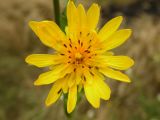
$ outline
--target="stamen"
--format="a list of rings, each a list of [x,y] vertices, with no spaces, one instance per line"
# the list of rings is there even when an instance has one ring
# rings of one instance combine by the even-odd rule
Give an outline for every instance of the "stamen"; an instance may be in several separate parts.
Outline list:
[[[91,34],[89,33],[86,35],[89,36]]]
[[[78,60],[77,62],[79,65],[81,61]]]
[[[98,70],[100,68],[96,66],[94,67]]]
[[[82,41],[81,46],[83,46],[83,42]]]
[[[59,54],[63,56],[64,55],[66,54]]]
[[[63,46],[67,48],[66,44],[62,44],[65,45]]]
[[[90,73],[93,77],[95,75],[90,71]]]
[[[73,47],[71,46],[73,45],[69,44],[71,48]]]
[[[93,67],[89,66],[87,67],[90,69]]]
[[[86,81],[86,77],[84,75],[84,81]]]
[[[89,50],[91,48],[91,44],[88,48]]]
[[[76,70],[76,68],[74,68],[74,73]]]
[[[69,38],[70,44],[72,42],[71,39],[72,38]]]
[[[80,40],[78,40],[79,45],[80,44]]]
[[[60,94],[61,90],[61,89],[56,93]]]
[[[68,50],[68,53],[70,53],[72,52]]]
[[[89,53],[91,52],[88,50],[83,51]]]

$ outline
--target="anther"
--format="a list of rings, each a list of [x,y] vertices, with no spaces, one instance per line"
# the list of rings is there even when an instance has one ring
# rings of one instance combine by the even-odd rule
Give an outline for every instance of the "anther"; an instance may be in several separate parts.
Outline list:
[[[86,77],[84,75],[84,81],[86,81]]]
[[[83,51],[89,53],[91,52],[88,50]]]
[[[71,39],[72,38],[69,38],[70,44],[72,42]]]
[[[80,40],[78,40],[79,45],[80,44]]]
[[[71,46],[73,45],[69,44],[71,48],[73,47]]]
[[[89,33],[86,35],[89,36],[91,34]]]
[[[60,94],[61,90],[61,89],[56,93]]]
[[[76,68],[74,68],[74,73],[76,70]]]
[[[93,67],[89,66],[87,67],[90,69]]]
[[[66,44],[62,44],[65,45],[63,46],[67,48]]]
[[[96,66],[95,68],[98,70],[100,68]]]
[[[83,42],[82,41],[81,46],[83,46]]]
[[[71,51],[68,51],[68,53],[71,53]]]
[[[95,75],[90,71],[90,73],[93,77]]]
[[[63,56],[64,55],[66,54],[59,54]]]
[[[88,48],[89,50],[91,48],[91,44]]]
[[[80,32],[80,37],[82,33],[83,32]]]

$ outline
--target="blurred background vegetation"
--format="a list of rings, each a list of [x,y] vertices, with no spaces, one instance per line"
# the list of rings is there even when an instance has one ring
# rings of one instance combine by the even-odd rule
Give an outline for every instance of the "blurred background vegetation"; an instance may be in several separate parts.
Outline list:
[[[101,101],[101,107],[97,110],[91,107],[84,97],[77,107],[72,120],[160,120],[160,1],[158,0],[77,0],[84,4],[87,9],[93,1],[101,5],[101,20],[98,26],[102,26],[107,21],[113,17],[120,15],[124,16],[125,20],[122,25],[123,28],[132,28],[134,32],[131,38],[123,45],[117,49],[115,49],[115,54],[122,54],[131,56],[135,61],[134,67],[125,72],[132,78],[132,83],[130,84],[121,83],[116,81],[107,79],[106,82],[111,86],[112,92],[111,99],[108,101]],[[50,20],[54,19],[52,4],[52,0],[0,0],[0,120],[63,120],[67,119],[63,110],[63,103],[62,99],[47,109],[44,104],[45,99],[49,91],[51,86],[45,86],[37,87],[33,86],[33,82],[42,71],[44,70],[29,66],[23,61],[28,54],[35,53],[46,53],[51,50],[42,44],[28,26],[28,21],[33,20],[42,20],[46,19]],[[67,0],[60,0],[62,11],[64,8]]]

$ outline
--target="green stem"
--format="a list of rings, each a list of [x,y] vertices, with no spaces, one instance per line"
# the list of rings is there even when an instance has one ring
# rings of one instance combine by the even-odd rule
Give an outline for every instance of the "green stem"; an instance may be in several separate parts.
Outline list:
[[[55,22],[58,23],[56,24],[60,26],[60,11],[59,0],[53,0],[54,11],[55,17]]]

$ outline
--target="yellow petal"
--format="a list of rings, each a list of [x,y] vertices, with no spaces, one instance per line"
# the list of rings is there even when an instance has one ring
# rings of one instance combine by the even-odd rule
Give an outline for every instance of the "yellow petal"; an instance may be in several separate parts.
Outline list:
[[[105,52],[100,49],[101,50],[97,50],[96,49],[95,54],[99,55],[103,54],[101,55],[109,56],[113,56],[114,54],[114,52],[109,51],[105,51]]]
[[[81,76],[82,78],[82,73],[79,68],[76,72],[76,77],[75,75],[76,83],[78,86],[79,84],[82,80]]]
[[[134,62],[130,57],[126,56],[106,56],[106,57],[105,61],[107,65],[113,68],[121,70],[125,70],[131,67],[134,63]]]
[[[54,62],[55,57],[59,57],[56,55],[42,54],[31,54],[33,55],[29,55],[25,60],[28,64],[30,64],[34,65],[38,67],[44,67],[56,64],[58,63],[55,61]]]
[[[99,31],[98,36],[101,42],[102,41],[103,41],[110,37],[119,27],[123,19],[123,17],[121,16],[117,16],[119,17],[116,17],[112,19],[104,25],[104,27]]]
[[[73,111],[76,105],[77,99],[77,86],[76,85],[72,87],[69,89],[68,97],[67,106],[67,112],[70,113]]]
[[[96,28],[99,20],[100,14],[100,6],[99,8],[98,4],[92,4],[92,5],[87,12],[87,21],[88,27],[92,30]]]
[[[65,35],[64,34],[61,30],[56,24],[57,23],[55,23],[51,21],[44,21],[40,22],[33,21],[29,22],[29,25],[31,28],[40,39],[43,44],[44,42],[44,44],[57,50],[61,49],[60,48],[60,43],[58,43],[65,39]]]
[[[99,67],[107,67],[107,66],[117,69],[121,70],[125,70],[131,67],[134,63],[134,62],[130,57],[126,56],[112,56],[98,55],[100,56],[95,56],[97,57],[93,60],[93,64],[97,65]]]
[[[68,26],[68,30],[69,32],[73,32],[77,29],[78,25],[78,17],[77,10],[76,6],[75,6],[73,1],[69,1],[67,7],[67,14]]]
[[[100,97],[97,92],[93,86],[93,84],[84,84],[84,87],[85,95],[87,99],[92,106],[96,108],[99,108],[100,104]]]
[[[114,54],[114,52],[108,52],[108,51],[103,54],[106,56],[113,56]]]
[[[55,83],[52,87],[45,102],[46,106],[48,106],[56,102],[60,96],[62,92],[61,89],[61,83],[58,81],[56,82]]]
[[[75,77],[75,73],[74,72],[70,74],[68,78],[68,86],[71,87],[75,84],[76,80]]]
[[[124,82],[131,82],[128,76],[119,71],[114,70],[110,68],[101,68],[98,70],[106,76],[110,78]]]
[[[72,72],[69,70],[68,69],[70,66],[62,64],[56,67],[52,71],[46,72],[40,75],[36,81],[35,80],[34,85],[43,85],[52,83],[59,79],[64,77],[66,74]]]
[[[87,19],[86,15],[85,10],[82,4],[79,4],[77,10],[78,10],[79,20],[79,26],[81,30],[86,27],[87,23]]]
[[[65,76],[63,79],[62,83],[63,82],[62,88],[63,92],[63,93],[67,93],[68,91],[68,87],[69,89],[68,84],[68,76]]]
[[[107,100],[110,98],[111,91],[109,87],[104,81],[104,80],[99,77],[96,75],[94,79],[94,86],[96,90],[97,90],[99,94],[102,99]]]
[[[125,42],[130,36],[132,32],[131,29],[122,29],[124,30],[120,30],[111,35],[108,39],[103,42],[104,50],[105,51],[110,50],[119,46]]]
[[[34,85],[41,85],[50,84],[57,80],[61,78],[60,74],[59,73],[57,74],[56,75],[54,71],[50,71],[48,72],[42,73],[34,83]]]
[[[83,79],[85,79],[87,83],[92,84],[93,80],[93,76],[92,75],[88,70],[84,70],[83,74],[85,78]]]

